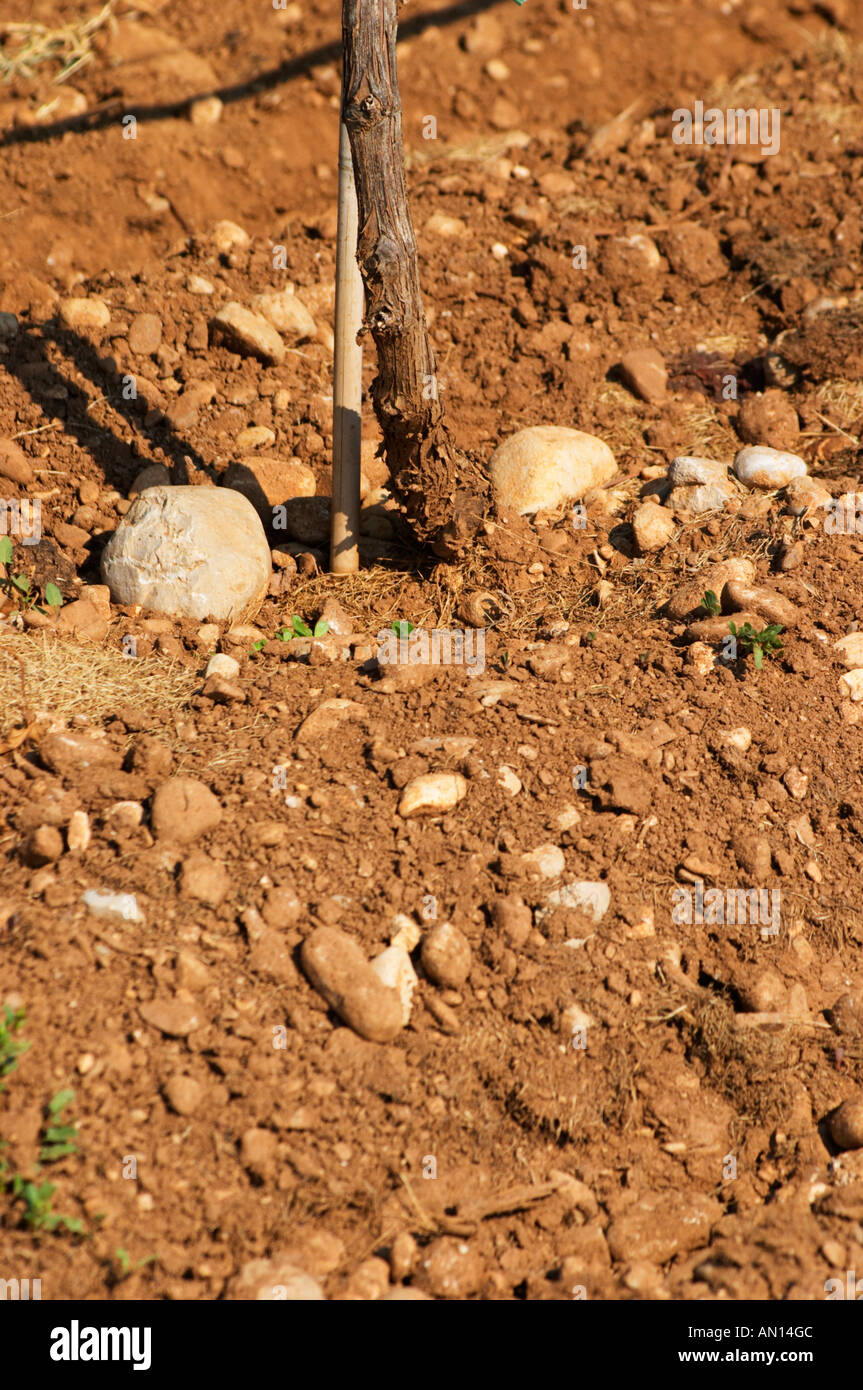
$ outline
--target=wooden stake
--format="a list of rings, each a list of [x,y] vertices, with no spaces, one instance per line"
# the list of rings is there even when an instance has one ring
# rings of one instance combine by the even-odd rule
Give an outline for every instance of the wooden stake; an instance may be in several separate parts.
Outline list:
[[[423,311],[416,246],[407,197],[396,64],[396,0],[343,0],[343,76],[342,115],[351,143],[359,213],[359,262],[366,293],[366,325],[376,342],[378,373],[370,389],[383,437],[392,488],[418,541],[428,543],[445,558],[464,552],[478,529],[483,515],[478,495],[486,489],[479,469],[455,449],[446,427],[434,356]]]
[[[363,317],[364,289],[357,261],[358,221],[352,157],[346,126],[340,125],[336,284],[335,303],[333,413],[333,468],[330,557],[330,569],[337,574],[355,573],[359,568],[359,533],[361,442],[362,352],[358,339]]]

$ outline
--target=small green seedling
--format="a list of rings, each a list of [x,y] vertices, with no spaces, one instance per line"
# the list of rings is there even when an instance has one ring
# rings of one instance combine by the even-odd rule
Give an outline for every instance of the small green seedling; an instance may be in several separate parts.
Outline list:
[[[114,1257],[117,1261],[119,1268],[119,1272],[111,1270],[111,1283],[116,1284],[150,1264],[157,1262],[159,1256],[152,1254],[143,1258],[133,1265],[127,1251],[123,1248],[118,1248],[114,1253]]]
[[[44,1127],[42,1134],[42,1146],[39,1153],[39,1160],[44,1163],[56,1161],[61,1158],[78,1152],[77,1146],[78,1132],[74,1126],[50,1123]],[[52,1120],[59,1117],[61,1113],[74,1099],[74,1091],[66,1090],[58,1093],[49,1103],[47,1108],[49,1116]]]
[[[701,606],[706,609],[709,614],[714,617],[720,615],[720,604],[715,592],[711,590],[706,590],[701,601]]]
[[[397,636],[400,640],[409,638],[410,634],[415,630],[415,625],[406,620],[396,620],[391,625],[391,629]]]
[[[17,1067],[17,1058],[31,1046],[28,1041],[16,1038],[16,1034],[26,1020],[24,1009],[13,1010],[8,1006],[4,1006],[3,1016],[0,1020],[0,1078],[6,1076]],[[0,1083],[0,1092],[5,1088]]]
[[[313,630],[298,616],[294,615],[291,622],[291,627],[281,629],[276,635],[279,640],[288,641],[295,637],[306,639],[318,639],[324,637],[329,630],[329,623],[323,619],[318,619]]]
[[[289,642],[295,638],[308,639],[321,639],[329,632],[329,623],[324,619],[317,619],[313,630],[299,616],[293,615],[291,625],[283,627],[275,633],[275,639],[284,642]],[[268,639],[260,639],[253,644],[253,651],[259,652],[263,649]]]
[[[14,575],[10,573],[4,578],[0,578],[0,593],[3,593],[20,608],[34,609],[44,615],[46,610],[37,601],[39,592],[32,587],[30,580],[23,574]],[[54,609],[61,607],[63,602],[62,595],[56,584],[49,582],[44,586],[43,603]],[[13,555],[12,544],[9,535],[2,535],[0,539],[0,564],[7,566],[11,564]]]
[[[778,638],[783,629],[781,624],[772,624],[760,631],[756,631],[748,621],[738,630],[733,621],[728,623],[730,630],[737,642],[741,653],[745,658],[751,651],[756,669],[762,669],[764,655],[770,656],[784,649]]]
[[[65,1217],[51,1210],[52,1201],[57,1188],[48,1181],[37,1186],[34,1182],[26,1180],[19,1174],[15,1174],[11,1181],[11,1189],[13,1201],[21,1200],[24,1205],[22,1220],[31,1230],[52,1232],[60,1227],[74,1234],[80,1234],[83,1230],[83,1222],[78,1218]]]

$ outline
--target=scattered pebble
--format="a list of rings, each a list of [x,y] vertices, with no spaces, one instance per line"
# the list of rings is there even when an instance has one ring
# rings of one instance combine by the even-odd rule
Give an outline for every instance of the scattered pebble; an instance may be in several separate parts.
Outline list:
[[[210,237],[217,250],[223,254],[228,254],[232,251],[248,249],[251,243],[251,239],[248,233],[239,225],[229,220],[225,219],[215,223],[210,232]]]
[[[89,817],[86,812],[78,810],[72,813],[67,827],[66,836],[68,850],[72,853],[84,853],[89,846],[92,836]]]
[[[197,851],[187,857],[182,864],[180,880],[180,893],[183,898],[201,902],[210,907],[218,907],[230,891],[231,885],[231,877],[225,865],[209,856],[204,851]]]
[[[623,357],[620,370],[623,381],[637,397],[649,403],[657,404],[665,400],[668,375],[663,357],[655,348],[634,349]]]
[[[168,1037],[186,1037],[201,1026],[202,1017],[193,1002],[181,998],[169,999],[156,998],[141,1005],[139,1011],[144,1021]]]
[[[299,341],[303,341],[314,338],[317,326],[315,320],[303,302],[293,292],[282,290],[267,292],[255,295],[251,302],[252,310],[262,317],[280,333]]]
[[[345,1023],[361,1036],[372,1042],[388,1042],[397,1036],[403,1026],[403,1001],[397,990],[384,984],[368,961],[362,948],[351,938],[333,927],[321,926],[305,939],[301,951],[302,967],[311,984]]]
[[[198,1109],[204,1097],[204,1089],[197,1081],[185,1075],[175,1073],[165,1084],[165,1097],[172,1110],[177,1114],[183,1116],[190,1116]]]
[[[687,581],[675,591],[667,602],[665,610],[669,617],[679,621],[694,616],[699,612],[703,612],[702,599],[705,591],[713,591],[719,599],[728,580],[736,579],[749,584],[755,579],[755,567],[753,561],[740,557],[703,567],[696,577]]]
[[[858,632],[851,632],[834,643],[834,650],[838,653],[843,665],[850,670],[857,669],[863,667],[863,631]]]
[[[685,658],[685,665],[693,670],[700,676],[706,676],[710,674],[717,664],[717,657],[714,648],[702,641],[695,641],[688,647]]]
[[[62,835],[56,827],[51,825],[42,825],[32,831],[25,841],[23,848],[23,859],[26,864],[34,868],[39,868],[60,859],[64,851],[64,844]]]
[[[839,679],[838,685],[840,695],[856,703],[863,700],[863,667],[846,671]]]
[[[107,304],[100,298],[70,297],[61,300],[59,306],[60,317],[65,325],[74,330],[101,330],[111,322],[111,312]]]
[[[507,765],[502,765],[498,770],[497,782],[509,796],[516,796],[522,789],[522,783],[513,769]]]
[[[746,726],[739,726],[731,730],[723,731],[719,736],[720,745],[744,754],[749,750],[752,742],[752,733]]]
[[[296,742],[318,741],[333,733],[344,722],[361,723],[368,721],[368,711],[358,702],[347,699],[335,697],[324,701],[306,717],[297,731]]]
[[[218,798],[202,783],[187,777],[174,777],[163,783],[157,790],[153,799],[151,811],[151,823],[156,839],[185,844],[213,831],[221,821],[222,811]]]
[[[414,968],[407,950],[400,944],[392,944],[371,962],[371,968],[380,980],[382,984],[396,991],[401,1002],[403,1024],[408,1025],[411,1015],[413,994],[418,982]]]
[[[677,531],[677,524],[671,511],[652,502],[645,502],[636,509],[632,519],[633,530],[639,551],[644,554],[664,548],[673,538]]]
[[[221,118],[224,108],[222,101],[214,95],[197,99],[191,103],[189,111],[190,120],[193,126],[200,127],[208,127],[217,124]]]
[[[829,1125],[831,1137],[838,1147],[843,1150],[863,1148],[863,1093],[859,1093],[842,1102],[830,1117]]]
[[[463,985],[469,976],[471,965],[471,949],[466,937],[457,927],[447,921],[434,926],[423,938],[421,953],[422,965],[430,979],[440,986],[457,989]]]
[[[151,313],[142,313],[135,316],[130,325],[127,336],[130,350],[137,355],[153,355],[158,349],[162,340],[162,322],[160,317]]]
[[[501,933],[509,946],[517,949],[525,944],[533,927],[533,920],[531,910],[519,895],[508,895],[495,899],[491,912],[493,924]]]
[[[99,917],[115,918],[127,922],[142,924],[145,920],[134,894],[88,889],[82,895],[81,900],[92,915]]]
[[[6,478],[25,487],[31,484],[34,476],[31,462],[16,443],[11,440],[0,440],[0,477]]]
[[[671,491],[666,500],[666,506],[673,510],[698,513],[725,508],[726,503],[736,492],[725,465],[713,460],[697,456],[678,456],[671,463],[668,474]]]
[[[230,1300],[271,1301],[324,1301],[324,1294],[318,1281],[302,1269],[289,1257],[278,1254],[268,1259],[257,1259],[247,1262],[229,1285],[227,1296]]]
[[[216,675],[228,680],[236,679],[240,672],[240,664],[235,658],[223,653],[215,653],[209,660],[205,669],[205,677]]]
[[[467,794],[468,786],[466,779],[459,773],[449,772],[423,774],[410,780],[403,789],[398,807],[398,814],[406,819],[416,817],[441,815],[453,809]]]
[[[463,1300],[479,1292],[485,1273],[484,1263],[479,1255],[467,1242],[451,1237],[441,1237],[432,1241],[423,1253],[422,1266],[430,1292],[436,1297]]]
[[[793,515],[800,516],[808,512],[826,508],[833,499],[829,488],[817,478],[806,476],[798,476],[791,479],[786,488],[785,500],[789,510]]]
[[[211,296],[214,292],[214,286],[207,278],[197,274],[191,274],[186,278],[185,287],[188,292],[195,295],[204,296]]]
[[[267,319],[235,301],[231,301],[212,318],[212,326],[235,350],[258,357],[265,363],[279,365],[285,360],[286,350],[283,340]]]
[[[522,855],[521,860],[524,872],[531,876],[535,876],[544,879],[551,879],[559,877],[565,870],[565,857],[563,852],[558,846],[551,844],[546,844]]]
[[[797,455],[763,445],[750,445],[739,451],[734,462],[734,472],[738,479],[748,487],[775,490],[786,486],[792,479],[806,475],[807,469],[805,461]]]
[[[104,823],[112,837],[125,836],[132,833],[140,827],[143,819],[143,808],[140,802],[126,800],[118,802],[111,806],[104,814]]]
[[[270,427],[261,425],[259,426],[251,426],[240,431],[237,436],[235,443],[237,448],[241,452],[271,445],[275,442],[275,433]]]
[[[795,627],[800,619],[799,611],[792,602],[776,591],[765,586],[751,585],[737,579],[730,579],[725,586],[722,594],[723,602],[735,610],[753,611],[771,624],[776,623],[786,628]]]
[[[450,239],[464,236],[467,230],[467,224],[461,219],[438,212],[431,215],[425,223],[425,230],[428,234],[445,239]]]
[[[599,924],[610,907],[611,895],[608,884],[602,881],[580,881],[565,885],[549,893],[546,899],[546,911],[553,911],[561,908],[581,911],[595,926]]]
[[[525,514],[555,508],[559,504],[580,499],[590,487],[600,487],[614,476],[618,468],[613,453],[600,438],[569,428],[553,426],[535,426],[518,431],[495,450],[488,465],[496,506]]]

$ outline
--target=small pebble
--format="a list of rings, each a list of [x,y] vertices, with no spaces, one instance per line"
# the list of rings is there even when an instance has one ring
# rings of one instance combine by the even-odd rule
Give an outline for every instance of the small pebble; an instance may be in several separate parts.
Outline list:
[[[158,789],[153,800],[151,812],[151,823],[156,839],[187,843],[215,829],[221,821],[222,813],[220,803],[208,787],[192,778],[176,777],[164,782]]]
[[[863,1148],[863,1092],[844,1100],[831,1116],[829,1123],[831,1137],[838,1147],[843,1150]]]
[[[200,1105],[204,1094],[200,1084],[192,1078],[181,1074],[177,1074],[168,1079],[165,1085],[165,1097],[169,1105],[179,1116],[191,1116]]]
[[[863,700],[863,667],[846,671],[839,679],[838,685],[840,695],[856,703]]]
[[[851,632],[834,643],[834,650],[838,653],[843,665],[850,670],[860,669],[863,665],[863,631],[859,632]]]
[[[554,911],[560,908],[581,911],[595,926],[601,921],[610,907],[611,895],[608,884],[602,881],[581,881],[566,885],[549,893],[546,899],[547,910]]]
[[[398,814],[406,819],[415,817],[441,815],[451,810],[466,796],[468,788],[467,781],[461,774],[445,772],[424,774],[410,780],[403,789],[398,808]]]
[[[832,495],[827,486],[818,479],[807,476],[799,476],[791,479],[786,488],[785,499],[788,510],[797,517],[807,512],[826,508],[832,500]]]
[[[738,479],[748,487],[775,490],[786,486],[792,479],[806,475],[807,469],[805,461],[797,455],[763,445],[750,445],[739,451],[734,462],[734,471]]]
[[[361,1036],[373,1042],[390,1042],[403,1028],[403,1002],[397,990],[384,984],[372,968],[359,944],[342,932],[332,927],[320,926],[302,943],[301,963],[310,982],[345,1023]]]
[[[192,101],[189,111],[190,121],[195,127],[207,127],[217,124],[221,118],[224,109],[222,101],[215,94]]]
[[[99,917],[106,917],[139,924],[144,923],[144,914],[140,911],[135,894],[108,892],[90,889],[84,892],[81,900],[92,915]]]
[[[410,1021],[413,995],[417,984],[417,976],[407,951],[402,945],[392,944],[371,962],[371,968],[384,986],[396,991],[401,1002],[403,1024],[407,1025]]]
[[[467,232],[467,224],[461,219],[438,212],[431,215],[425,224],[425,231],[431,235],[447,239],[462,237]]]
[[[89,818],[86,812],[78,810],[72,813],[67,828],[66,834],[67,846],[70,852],[77,853],[83,853],[89,846],[92,836]]]
[[[463,985],[469,976],[471,965],[471,948],[464,934],[450,923],[444,922],[432,928],[423,938],[421,953],[422,965],[430,979],[440,986],[456,989]]]
[[[170,999],[161,999],[157,998],[141,1005],[139,1011],[143,1020],[168,1037],[185,1037],[200,1027],[204,1018],[192,1002],[180,998]]]
[[[236,659],[223,653],[217,653],[211,656],[205,669],[205,677],[216,675],[228,680],[234,680],[240,673],[240,664]],[[215,633],[218,635],[218,628]]]
[[[551,844],[545,844],[529,852],[524,853],[521,860],[524,871],[530,876],[545,879],[552,879],[560,876],[565,870],[565,857],[563,852],[558,846]]]
[[[111,312],[107,304],[100,298],[70,297],[60,301],[59,308],[61,318],[64,324],[74,330],[99,330],[105,328],[111,320]]]
[[[678,529],[673,512],[652,502],[645,502],[637,508],[632,519],[633,530],[639,551],[644,554],[664,548],[672,540]]]
[[[750,748],[752,741],[751,731],[746,726],[739,726],[731,730],[722,732],[719,736],[720,745],[741,753],[746,753]]]
[[[273,326],[263,316],[233,301],[222,308],[213,318],[212,322],[215,329],[238,351],[258,357],[266,363],[278,365],[284,362],[286,354],[284,342]]]
[[[248,233],[237,224],[226,219],[216,222],[211,230],[210,235],[212,241],[218,251],[226,255],[235,250],[245,250],[251,245],[251,239]]]

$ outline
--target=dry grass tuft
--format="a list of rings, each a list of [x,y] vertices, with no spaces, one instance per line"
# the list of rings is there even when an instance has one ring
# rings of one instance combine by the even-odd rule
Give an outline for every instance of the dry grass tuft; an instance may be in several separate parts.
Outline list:
[[[819,387],[817,395],[819,412],[841,430],[846,430],[857,422],[863,419],[863,382],[838,378],[826,381]]]
[[[114,650],[60,639],[43,632],[0,640],[0,738],[9,734],[15,727],[43,716],[62,723],[77,715],[85,715],[94,723],[110,718],[124,705],[163,716],[186,708],[200,678],[184,667],[155,657],[128,660]]]
[[[788,1061],[790,1050],[790,1035],[787,1028],[779,1031],[753,1030],[744,1032],[734,1027],[734,1012],[729,1001],[719,996],[714,996],[695,1005],[693,1011],[695,1027],[691,1029],[690,1046],[705,1066],[708,1081],[744,1116],[758,1124],[772,1125],[788,1113],[791,1097]]]
[[[61,69],[54,79],[55,85],[60,85],[93,59],[92,39],[97,31],[113,21],[114,0],[108,0],[99,12],[88,20],[84,19],[54,28],[34,22],[11,22],[0,25],[0,78],[5,84],[17,77],[25,79],[32,78],[38,65],[48,62],[60,62]]]

